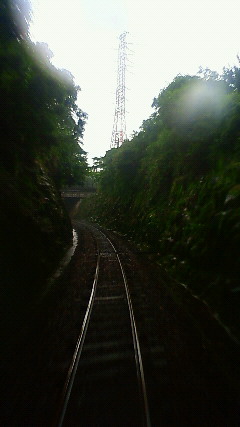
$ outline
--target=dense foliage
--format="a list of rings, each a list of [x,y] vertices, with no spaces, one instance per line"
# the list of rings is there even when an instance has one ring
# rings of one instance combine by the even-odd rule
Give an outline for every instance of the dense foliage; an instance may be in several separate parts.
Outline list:
[[[1,224],[0,235],[1,244],[0,253],[1,292],[0,299],[7,316],[11,317],[11,309],[14,313],[17,304],[20,312],[28,300],[32,303],[34,298],[38,298],[41,292],[45,292],[46,280],[58,263],[72,240],[72,227],[60,196],[60,186],[74,183],[81,184],[85,177],[87,168],[85,154],[80,145],[86,116],[78,107],[76,103],[78,89],[75,85],[72,76],[68,71],[56,69],[50,62],[52,54],[46,44],[31,42],[28,33],[31,12],[28,0],[1,0],[0,15],[0,93],[1,97],[0,110],[0,220]]]
[[[239,285],[240,269],[239,257],[240,229],[240,119],[239,67],[235,67],[229,70],[225,69],[222,76],[207,69],[197,76],[177,76],[169,86],[162,90],[153,102],[154,112],[149,119],[144,121],[139,132],[134,134],[131,141],[125,142],[120,148],[109,151],[103,159],[103,169],[100,175],[100,193],[97,204],[97,219],[131,236],[137,241],[148,246],[150,251],[155,252],[161,265],[177,280],[188,286],[194,293],[207,302],[222,320],[234,329],[239,322],[240,289]]]
[[[79,144],[79,139],[82,135],[86,116],[76,105],[78,87],[74,86],[73,77],[68,71],[56,69],[50,62],[51,54],[46,44],[35,44],[30,41],[27,33],[30,16],[30,10],[28,1],[13,0],[15,1],[2,0],[0,19],[1,27],[0,52],[0,91],[1,95],[0,120],[1,158],[6,168],[17,173],[26,160],[30,165],[37,158],[44,162],[55,181],[59,185],[82,181],[86,172],[86,163],[85,154]]]

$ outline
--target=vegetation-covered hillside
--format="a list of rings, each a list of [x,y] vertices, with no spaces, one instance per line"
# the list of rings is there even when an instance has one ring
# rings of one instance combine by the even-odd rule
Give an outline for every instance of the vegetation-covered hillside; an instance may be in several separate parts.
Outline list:
[[[86,173],[86,163],[85,154],[79,144],[83,132],[86,115],[76,105],[78,87],[74,84],[72,75],[68,71],[56,69],[50,62],[51,54],[46,44],[32,43],[28,35],[28,30],[31,13],[28,0],[2,0],[0,11],[0,93],[1,97],[0,110],[0,170],[1,188],[0,192],[1,208],[0,212],[1,222],[1,282],[2,288],[1,301],[8,311],[14,309],[15,305],[37,296],[42,292],[46,277],[51,273],[67,246],[71,244],[72,233],[71,226],[60,197],[60,187],[65,184],[81,183]]]
[[[96,205],[96,219],[132,237],[135,241],[148,246],[148,250],[155,253],[159,262],[171,276],[191,289],[192,293],[205,300],[225,325],[230,326],[233,334],[240,336],[240,317],[239,313],[240,295],[239,279],[240,275],[239,249],[240,243],[240,68],[225,69],[222,77],[207,69],[196,76],[177,76],[169,86],[162,90],[153,102],[154,112],[148,120],[144,121],[139,132],[119,148],[108,151],[102,161],[103,170],[100,174],[100,192]]]

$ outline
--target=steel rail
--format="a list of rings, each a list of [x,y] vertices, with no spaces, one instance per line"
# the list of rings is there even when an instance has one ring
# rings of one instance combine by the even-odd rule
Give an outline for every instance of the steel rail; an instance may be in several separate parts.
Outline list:
[[[98,252],[97,263],[94,278],[92,289],[88,305],[80,332],[75,349],[71,364],[69,368],[62,395],[59,412],[57,416],[57,420],[54,426],[58,427],[62,427],[68,404],[71,393],[77,370],[85,339],[93,306],[99,274],[100,257],[99,250]]]
[[[69,368],[62,395],[59,411],[56,418],[56,421],[53,425],[53,427],[62,427],[75,378],[79,363],[91,315],[95,296],[99,273],[100,260],[101,256],[98,247],[98,252],[97,263],[94,278],[92,289],[88,305],[75,349],[71,364]],[[140,393],[143,405],[142,413],[144,426],[151,427],[149,408],[146,387],[143,365],[139,341],[132,303],[129,289],[125,272],[118,253],[114,245],[111,241],[102,231],[91,226],[91,228],[95,229],[105,237],[113,249],[118,261],[122,275],[127,298],[132,334],[136,367]]]
[[[144,426],[151,427],[151,423],[150,416],[148,400],[147,395],[146,384],[144,372],[141,352],[139,340],[138,335],[132,303],[129,288],[127,281],[126,275],[121,261],[118,253],[114,245],[108,237],[100,230],[98,230],[108,241],[112,247],[117,258],[120,266],[124,283],[128,304],[131,324],[134,349],[137,372],[139,387],[143,404],[143,418]]]

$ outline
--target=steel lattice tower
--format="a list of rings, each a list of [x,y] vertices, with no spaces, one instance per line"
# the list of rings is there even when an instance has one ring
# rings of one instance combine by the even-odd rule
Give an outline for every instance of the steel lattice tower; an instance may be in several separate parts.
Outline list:
[[[115,108],[114,121],[111,142],[111,148],[118,148],[123,142],[126,138],[126,130],[125,107],[125,94],[126,88],[125,84],[126,64],[126,60],[127,56],[126,51],[127,44],[126,40],[127,32],[123,32],[119,37],[118,60],[117,86],[116,93],[116,101]]]

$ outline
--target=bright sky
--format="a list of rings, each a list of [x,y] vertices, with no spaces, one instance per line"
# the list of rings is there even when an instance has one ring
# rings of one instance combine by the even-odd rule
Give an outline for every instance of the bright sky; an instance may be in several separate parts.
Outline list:
[[[94,156],[103,156],[110,147],[115,105],[115,94],[117,78],[117,53],[120,34],[125,31],[129,32],[127,39],[129,43],[129,65],[126,77],[127,94],[126,99],[126,120],[128,137],[152,114],[151,104],[154,97],[178,74],[196,74],[200,66],[221,72],[224,66],[231,66],[237,63],[236,57],[240,50],[240,29],[239,20],[240,4],[239,0],[120,0],[31,0],[33,11],[33,22],[31,28],[31,34],[34,41],[47,42],[54,55],[53,62],[56,67],[68,69],[74,76],[75,81],[81,88],[78,103],[80,108],[89,114],[84,137],[84,148],[88,153],[89,163]]]

